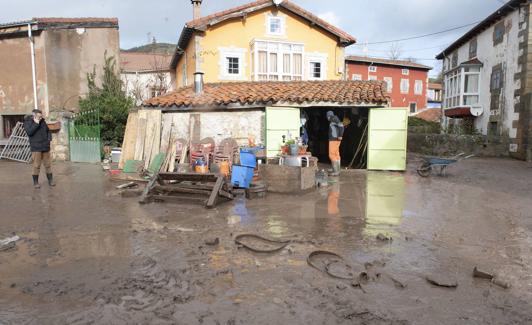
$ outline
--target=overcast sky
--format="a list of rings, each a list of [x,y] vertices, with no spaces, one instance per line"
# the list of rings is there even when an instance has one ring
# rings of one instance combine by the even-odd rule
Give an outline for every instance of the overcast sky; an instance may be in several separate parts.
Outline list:
[[[392,40],[431,33],[479,21],[503,5],[506,0],[292,0],[297,4],[338,26],[357,38],[359,44],[348,47],[346,53],[365,54],[370,56],[387,57],[391,44],[363,45],[367,43]],[[191,19],[192,12],[190,0],[38,0],[0,0],[0,22],[8,22],[36,17],[119,17],[121,48],[129,48],[147,43],[150,37],[155,37],[158,42],[176,43],[184,23]],[[434,56],[471,27],[434,36],[397,43],[403,58],[415,58],[420,63],[435,66],[432,75],[440,69],[437,61],[433,60]],[[202,14],[208,14],[248,2],[252,0],[203,0]]]

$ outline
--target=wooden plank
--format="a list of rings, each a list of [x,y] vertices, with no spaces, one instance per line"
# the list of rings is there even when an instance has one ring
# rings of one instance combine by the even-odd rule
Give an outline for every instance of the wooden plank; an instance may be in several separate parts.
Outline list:
[[[157,173],[155,173],[150,180],[146,186],[140,198],[139,202],[142,203],[147,203],[148,201],[148,196],[150,192],[153,188],[154,187],[156,182],[159,181],[159,177]]]
[[[139,112],[137,124],[137,134],[135,148],[134,160],[143,160],[144,158],[144,147],[145,143],[146,127],[146,122],[147,124],[146,118],[142,118],[140,112]]]
[[[158,175],[164,180],[171,180],[184,181],[207,182],[216,182],[217,180],[217,175],[212,173],[201,174],[197,173],[175,173],[163,172]]]
[[[206,201],[204,197],[193,196],[183,195],[179,196],[171,195],[173,196],[159,195],[151,195],[149,199],[170,202],[183,203],[187,203],[191,201],[205,202]]]
[[[162,129],[161,134],[160,151],[165,153],[168,151],[173,123],[173,115],[167,114],[163,114],[162,117]]]
[[[173,193],[179,193],[196,194],[209,196],[212,191],[205,190],[201,189],[183,188],[180,187],[167,185],[164,186],[156,185],[153,190],[156,191],[166,192]]]
[[[135,158],[136,146],[138,127],[138,112],[129,112],[128,118],[124,135],[122,146],[121,156],[118,167],[119,169],[123,169],[124,165],[127,160],[132,160]]]
[[[218,177],[212,192],[211,193],[206,205],[207,208],[213,208],[216,203],[218,196],[219,193],[223,185],[224,181],[223,177],[219,176]]]
[[[161,136],[162,118],[162,111],[157,109],[153,109],[155,110],[151,110],[151,117],[153,128],[153,140],[151,149],[151,156],[152,158],[156,156],[160,151]]]

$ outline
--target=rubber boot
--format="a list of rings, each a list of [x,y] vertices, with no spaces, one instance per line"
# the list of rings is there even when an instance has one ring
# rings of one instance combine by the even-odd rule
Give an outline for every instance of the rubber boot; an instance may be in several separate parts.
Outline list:
[[[339,161],[334,161],[332,162],[333,172],[329,175],[332,176],[338,176],[340,175],[340,171],[341,165],[340,167],[341,162]]]
[[[46,173],[47,177],[49,186],[54,187],[56,185],[53,179],[53,174],[51,173],[47,174]]]
[[[33,181],[33,185],[35,189],[39,189],[40,188],[39,181],[39,175],[32,175]]]

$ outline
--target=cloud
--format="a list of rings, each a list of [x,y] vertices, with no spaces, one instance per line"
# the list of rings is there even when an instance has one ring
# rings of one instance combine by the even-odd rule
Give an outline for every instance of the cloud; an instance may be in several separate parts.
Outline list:
[[[338,26],[340,23],[340,17],[339,17],[332,11],[329,11],[318,14],[318,17],[324,20],[333,25]]]

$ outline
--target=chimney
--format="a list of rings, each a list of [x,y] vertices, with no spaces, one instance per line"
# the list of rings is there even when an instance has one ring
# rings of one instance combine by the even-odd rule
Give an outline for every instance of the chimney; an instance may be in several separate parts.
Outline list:
[[[195,72],[194,75],[194,91],[196,95],[202,94],[204,85],[203,77],[204,73],[202,72]]]
[[[201,16],[201,8],[202,0],[191,0],[191,1],[193,8],[193,18],[194,20],[200,18]]]

